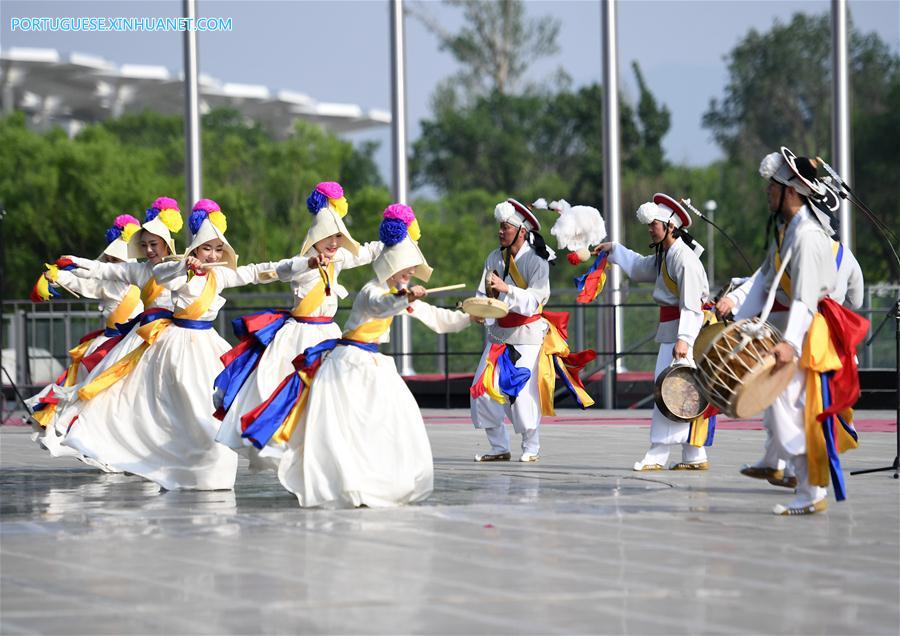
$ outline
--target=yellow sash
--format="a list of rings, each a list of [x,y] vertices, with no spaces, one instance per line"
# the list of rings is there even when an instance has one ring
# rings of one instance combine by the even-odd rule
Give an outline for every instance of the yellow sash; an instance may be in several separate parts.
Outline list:
[[[368,343],[377,343],[382,335],[388,331],[393,320],[393,316],[387,318],[370,320],[355,328],[342,334],[342,338],[350,340],[355,340]]]
[[[159,319],[137,328],[137,332],[144,342],[102,373],[96,378],[78,391],[79,398],[88,401],[126,376],[131,372],[145,352],[172,323],[171,319]],[[207,273],[204,288],[198,298],[183,310],[178,313],[174,314],[174,318],[193,320],[197,320],[208,311],[217,294],[215,272],[211,270]]]
[[[130,317],[140,301],[141,292],[136,286],[130,285],[125,295],[116,308],[111,312],[106,321],[106,328],[115,329],[117,324],[125,323]]]
[[[831,339],[828,325],[824,317],[818,311],[814,316],[804,344],[800,362],[801,368],[806,369],[805,428],[809,480],[811,484],[824,487],[828,485],[830,476],[829,461],[821,422],[817,421],[817,416],[825,410],[822,397],[821,373],[840,369],[842,364]],[[835,426],[835,442],[838,453],[858,447],[858,442],[840,426]],[[850,424],[853,420],[853,409],[847,409],[839,414]]]
[[[666,254],[663,254],[661,272],[665,286],[676,296],[680,296],[679,288],[675,280],[670,275],[668,271]]]
[[[164,289],[162,286],[157,283],[155,277],[150,277],[141,290],[141,300],[145,309],[150,308],[152,304]]]
[[[306,295],[298,303],[291,311],[292,316],[299,318],[311,316],[321,306],[325,299],[326,281],[334,281],[334,266],[333,262],[329,262],[324,271],[319,267],[320,279]]]

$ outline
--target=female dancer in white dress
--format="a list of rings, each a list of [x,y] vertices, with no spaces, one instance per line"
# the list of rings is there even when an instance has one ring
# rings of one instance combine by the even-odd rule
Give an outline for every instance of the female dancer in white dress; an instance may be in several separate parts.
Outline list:
[[[283,445],[276,442],[262,448],[262,453],[243,435],[242,416],[260,405],[292,370],[291,361],[307,348],[326,340],[340,337],[340,329],[334,321],[339,301],[349,294],[338,282],[340,271],[368,264],[381,253],[382,244],[376,241],[360,245],[352,238],[343,221],[348,205],[341,186],[335,182],[318,183],[306,201],[313,220],[298,256],[287,269],[280,263],[278,268],[279,278],[289,275],[295,303],[291,311],[266,311],[242,317],[233,323],[241,342],[221,358],[226,367],[215,380],[216,417],[223,420],[216,440],[249,456],[251,469],[277,468]]]
[[[456,332],[470,325],[470,318],[461,312],[436,308],[419,300],[427,293],[421,286],[406,287],[413,275],[426,282],[432,273],[416,243],[409,238],[407,225],[401,218],[387,218],[382,222],[380,234],[385,249],[373,264],[377,278],[366,284],[357,296],[341,339],[325,341],[303,352],[293,363],[299,372],[289,375],[263,408],[257,410],[246,431],[261,443],[274,437],[285,436],[288,441],[277,472],[283,486],[296,495],[300,506],[397,506],[425,499],[433,489],[433,466],[430,446],[418,406],[390,357],[377,353],[378,342],[386,342],[392,317],[406,311],[437,333]],[[404,210],[411,217],[412,209]]]
[[[77,384],[59,389],[59,412],[57,420],[57,431],[61,437],[77,422],[82,426],[87,426],[83,412],[90,401],[105,389],[124,378],[133,367],[132,361],[138,357],[145,342],[136,328],[162,318],[172,318],[172,304],[170,292],[159,285],[153,276],[152,268],[166,256],[175,253],[175,244],[172,234],[181,230],[183,222],[177,202],[170,197],[158,197],[147,210],[144,225],[130,236],[127,246],[128,262],[108,263],[70,256],[66,257],[76,268],[70,272],[74,280],[98,280],[113,284],[133,286],[138,289],[143,311],[118,330],[125,333]],[[107,411],[94,404],[86,413],[87,418],[105,416]],[[105,470],[112,470],[93,460],[87,460],[89,464],[99,466]],[[116,399],[106,395],[103,400],[112,400],[109,404],[114,405]],[[146,258],[143,262],[130,262],[137,258]],[[60,450],[76,451],[63,445]],[[104,349],[111,341],[104,344]]]
[[[59,446],[60,437],[65,431],[57,426],[61,388],[71,387],[81,382],[126,333],[126,323],[142,310],[140,290],[126,282],[79,278],[70,272],[76,266],[69,260],[60,257],[55,264],[49,265],[32,292],[32,301],[41,302],[60,296],[60,288],[86,298],[99,300],[101,314],[105,321],[105,328],[91,332],[81,338],[78,345],[69,350],[71,364],[60,377],[26,402],[33,410],[31,418],[35,433],[32,439],[55,456],[77,456],[74,450]],[[128,255],[128,242],[140,228],[140,221],[128,214],[117,216],[112,227],[106,230],[107,246],[99,258],[100,262],[121,263],[135,260]]]
[[[81,420],[71,427],[64,442],[85,455],[113,468],[142,476],[167,489],[219,490],[233,488],[237,465],[237,454],[213,441],[219,424],[212,416],[212,382],[222,367],[219,358],[230,346],[212,329],[213,321],[225,300],[220,294],[224,288],[275,280],[274,265],[266,264],[237,267],[237,256],[225,238],[225,217],[213,201],[205,199],[195,204],[189,223],[193,236],[186,259],[160,263],[152,271],[159,284],[171,291],[174,310],[170,318],[159,319],[137,329],[146,343],[131,353],[138,354],[130,363],[133,367],[124,379],[113,384],[83,407]]]

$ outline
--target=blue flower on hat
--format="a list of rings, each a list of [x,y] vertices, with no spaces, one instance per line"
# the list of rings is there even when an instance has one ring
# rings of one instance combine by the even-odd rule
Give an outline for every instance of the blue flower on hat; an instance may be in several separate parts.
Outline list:
[[[406,223],[399,219],[389,219],[382,220],[379,230],[380,241],[387,247],[393,246],[401,242],[407,235],[408,231]]]
[[[328,204],[328,197],[324,194],[316,189],[314,189],[307,199],[307,206],[310,213],[315,215],[324,207]]]

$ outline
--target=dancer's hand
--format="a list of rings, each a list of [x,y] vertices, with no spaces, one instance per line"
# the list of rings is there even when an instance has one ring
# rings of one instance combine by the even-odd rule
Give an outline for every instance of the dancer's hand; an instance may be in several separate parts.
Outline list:
[[[677,340],[673,348],[673,357],[676,359],[682,359],[687,357],[689,350],[688,344],[682,340]]]
[[[778,371],[785,366],[795,361],[797,356],[795,351],[792,345],[785,341],[779,343],[772,349],[771,353],[775,359],[775,365],[772,371],[773,373]]]
[[[736,304],[735,300],[726,296],[725,296],[716,303],[715,308],[718,318],[723,319],[731,314]]]
[[[509,291],[509,287],[507,283],[497,274],[492,272],[489,279],[489,286],[496,292],[502,293],[506,293]]]
[[[613,250],[613,242],[605,242],[600,244],[599,244],[592,249],[591,253],[596,256],[602,251],[609,253]]]
[[[324,254],[318,254],[313,256],[308,259],[308,263],[309,269],[315,269],[319,266],[326,267],[330,261],[329,257]]]
[[[203,264],[200,260],[193,256],[188,256],[185,260],[186,268],[195,272],[199,272],[202,268]]]
[[[427,290],[423,287],[419,285],[417,285],[407,288],[407,296],[410,303],[421,298],[424,298],[427,294]]]

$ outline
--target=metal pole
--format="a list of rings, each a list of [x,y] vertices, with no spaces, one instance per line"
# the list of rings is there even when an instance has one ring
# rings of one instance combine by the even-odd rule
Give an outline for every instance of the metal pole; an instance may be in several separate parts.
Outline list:
[[[188,209],[201,197],[202,187],[199,103],[198,74],[198,52],[196,31],[188,29],[184,31],[183,51],[184,55],[185,135],[185,171],[187,202]],[[197,18],[197,7],[196,0],[183,0],[183,15],[194,24]]]
[[[714,253],[714,229],[710,222],[706,224],[707,232],[707,242],[706,246],[707,254],[707,273],[709,285],[712,291],[714,287],[715,274]],[[716,201],[712,200],[707,200],[704,205],[705,210],[710,221],[715,222],[714,215],[717,206]]]
[[[618,93],[617,26],[616,0],[601,0],[601,21],[603,44],[603,100],[604,206],[610,241],[620,242],[622,238],[622,223],[620,201],[620,143]],[[606,301],[616,306],[607,311],[604,334],[616,354],[623,349],[622,326],[622,274],[620,268],[612,266],[606,288]],[[607,373],[604,385],[604,401],[607,406],[613,404],[613,373]],[[618,372],[624,369],[622,360],[617,357],[614,366]]]
[[[852,154],[850,120],[848,54],[848,31],[847,0],[832,0],[831,5],[832,29],[832,66],[833,88],[832,131],[832,157],[838,174],[849,183],[853,183],[852,174]],[[840,226],[840,241],[850,248],[854,249],[854,233],[852,225],[851,206],[848,200],[844,199],[840,204],[839,212]]]
[[[392,111],[392,165],[394,200],[399,203],[407,203],[408,196],[407,145],[406,110],[404,12],[402,0],[390,0],[391,51]],[[404,376],[415,375],[411,355],[404,355],[412,352],[412,330],[409,316],[403,313],[393,321],[391,338],[394,345],[394,351],[401,354],[395,358],[399,373]]]

